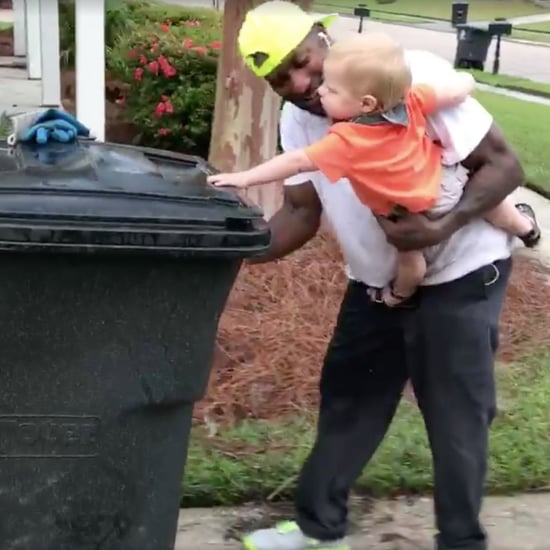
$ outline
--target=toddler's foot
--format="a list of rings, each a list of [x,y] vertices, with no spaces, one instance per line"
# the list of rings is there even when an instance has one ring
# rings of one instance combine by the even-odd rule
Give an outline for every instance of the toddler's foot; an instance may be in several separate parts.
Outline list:
[[[537,245],[541,238],[541,231],[537,221],[535,213],[532,207],[525,203],[519,203],[515,205],[518,211],[524,216],[529,219],[532,224],[532,229],[526,234],[519,237],[527,248],[532,248]]]
[[[382,290],[382,300],[386,306],[391,307],[396,307],[402,304],[408,300],[414,294],[414,290],[406,295],[396,292],[394,288],[393,283],[391,283]]]

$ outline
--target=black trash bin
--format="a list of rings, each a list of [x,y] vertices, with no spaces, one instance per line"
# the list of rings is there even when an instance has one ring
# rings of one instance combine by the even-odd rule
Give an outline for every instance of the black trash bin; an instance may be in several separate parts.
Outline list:
[[[207,384],[217,324],[243,258],[260,253],[269,245],[269,234],[260,211],[243,203],[236,195],[205,185],[206,165],[199,159],[157,151],[89,142],[74,146],[50,145],[40,148],[25,146],[0,151],[0,310],[2,316],[0,374],[0,546],[1,550],[170,550],[174,544],[182,478],[194,402],[202,396]]]
[[[510,35],[512,31],[512,24],[508,22],[495,21],[487,23],[475,23],[457,24],[457,46],[454,64],[456,68],[471,68],[483,71],[492,39],[496,36],[498,41],[498,47],[497,58],[500,54],[500,37],[504,35]]]
[[[488,28],[482,25],[468,24],[456,24],[458,31],[458,39],[455,62],[456,68],[471,68],[483,70],[487,57],[489,47],[493,36],[488,32]]]

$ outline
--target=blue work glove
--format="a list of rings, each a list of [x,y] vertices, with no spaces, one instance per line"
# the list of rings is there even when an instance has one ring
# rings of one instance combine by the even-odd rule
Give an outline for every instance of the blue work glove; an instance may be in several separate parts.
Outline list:
[[[89,137],[89,129],[84,126],[70,114],[56,109],[50,109],[45,112],[36,120],[35,124],[26,130],[21,136],[20,141],[27,142],[35,141],[38,144],[44,144],[50,141],[55,141],[61,143],[67,143],[75,140],[77,136]]]
[[[51,121],[35,124],[26,130],[21,137],[19,141],[28,142],[34,141],[38,144],[44,144],[50,141],[56,141],[62,143],[67,143],[73,140],[76,136],[77,132],[74,126],[67,122],[60,120],[51,120]]]

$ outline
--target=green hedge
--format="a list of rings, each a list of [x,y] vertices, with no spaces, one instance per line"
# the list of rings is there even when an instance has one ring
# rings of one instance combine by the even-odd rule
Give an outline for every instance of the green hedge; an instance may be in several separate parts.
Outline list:
[[[127,5],[130,12],[128,29],[116,39],[108,53],[110,73],[125,84],[126,119],[139,127],[137,142],[144,145],[199,155],[206,158],[208,154],[215,101],[218,53],[221,48],[222,20],[219,12],[207,9],[187,8],[143,2],[132,2]]]
[[[212,12],[205,10],[205,17],[201,18],[201,12],[192,10],[193,18],[189,18],[189,11],[185,10],[176,23],[163,17],[162,22],[145,19],[117,39],[109,55],[111,74],[126,85],[125,98],[127,118],[139,128],[138,143],[161,148],[206,156],[208,151],[215,100],[218,53],[221,47],[221,21],[212,19]]]
[[[177,27],[185,22],[198,20],[207,26],[220,26],[220,14],[213,10],[178,6],[156,2],[148,2],[141,0],[106,0],[105,5],[106,10],[105,35],[105,45],[108,51],[115,46],[117,39],[127,33],[130,29],[150,24],[170,22]],[[60,47],[62,54],[62,64],[71,68],[74,64],[75,42],[75,0],[60,0],[59,5],[60,29]],[[109,65],[109,55],[107,61]]]
[[[132,24],[131,16],[135,8],[133,2],[124,2],[121,0],[106,0],[105,44],[108,51],[113,45],[117,37],[125,33]],[[59,5],[60,33],[60,45],[62,66],[71,68],[74,66],[75,56],[75,0],[60,0]]]
[[[222,25],[221,14],[215,10],[185,7],[139,0],[106,0],[106,61],[109,77],[121,84],[123,96],[119,98],[119,104],[124,104],[123,117],[136,128],[138,134],[134,142],[143,145],[207,156],[214,108],[218,52],[221,48]],[[74,0],[60,0],[60,35],[63,64],[70,69],[74,62],[75,40]]]

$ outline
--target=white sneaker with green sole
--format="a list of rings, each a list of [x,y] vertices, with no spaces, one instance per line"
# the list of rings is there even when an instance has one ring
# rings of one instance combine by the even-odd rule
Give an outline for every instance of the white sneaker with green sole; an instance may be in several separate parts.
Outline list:
[[[340,539],[332,541],[321,541],[310,538],[303,534],[296,522],[290,521],[280,523],[274,528],[258,530],[244,537],[243,541],[243,545],[246,550],[351,550],[345,539]]]

